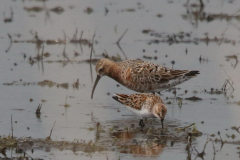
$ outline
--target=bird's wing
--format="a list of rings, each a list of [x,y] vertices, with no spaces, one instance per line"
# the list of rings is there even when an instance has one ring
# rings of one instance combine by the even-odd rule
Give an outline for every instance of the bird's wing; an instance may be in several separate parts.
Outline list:
[[[143,94],[129,94],[131,95],[123,94],[114,94],[116,95],[112,97],[112,98],[121,103],[124,105],[128,106],[137,110],[141,110],[143,105],[146,101],[147,97]]]
[[[130,66],[132,74],[131,75],[133,79],[133,81],[138,81],[148,83],[165,83],[172,79],[182,76],[190,72],[189,70],[173,70],[166,67],[160,66],[162,65],[157,65],[153,63],[146,62],[139,60],[137,60],[137,63],[135,63]]]

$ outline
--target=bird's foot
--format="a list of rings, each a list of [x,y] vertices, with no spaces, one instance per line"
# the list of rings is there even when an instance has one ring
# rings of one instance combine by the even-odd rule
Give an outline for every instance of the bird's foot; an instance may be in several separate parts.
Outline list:
[[[139,122],[139,126],[144,127],[145,125],[143,121],[143,120],[142,118]]]

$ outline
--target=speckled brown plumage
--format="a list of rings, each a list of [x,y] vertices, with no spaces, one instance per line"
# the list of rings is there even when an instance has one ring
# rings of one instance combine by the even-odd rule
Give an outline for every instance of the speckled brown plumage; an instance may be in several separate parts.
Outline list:
[[[158,92],[181,83],[193,77],[197,74],[199,74],[199,71],[181,70],[173,70],[153,63],[147,62],[140,60],[127,60],[120,62],[113,62],[112,60],[104,58],[98,61],[96,65],[97,79],[93,88],[92,95],[99,79],[103,76],[108,76],[115,80],[124,86],[132,90],[139,92],[145,93],[152,92]]]
[[[146,109],[147,109],[151,112],[153,108],[153,106],[157,103],[162,103],[164,104],[163,100],[158,96],[154,94],[116,94],[115,93],[116,97],[112,97],[116,100],[124,105],[128,106],[137,110]]]
[[[144,117],[155,117],[161,119],[162,124],[163,126],[163,121],[167,112],[167,108],[164,103],[162,99],[158,96],[154,94],[147,94],[142,93],[138,94],[114,94],[116,95],[112,98],[126,106],[127,108],[142,119]],[[142,121],[141,119],[140,123]]]

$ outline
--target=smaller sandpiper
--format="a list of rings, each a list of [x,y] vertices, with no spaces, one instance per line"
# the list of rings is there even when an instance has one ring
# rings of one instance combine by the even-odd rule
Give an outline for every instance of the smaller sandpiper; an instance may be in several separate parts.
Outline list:
[[[146,94],[142,93],[138,94],[116,94],[115,92],[115,96],[112,97],[112,98],[126,106],[129,110],[141,118],[139,122],[139,125],[143,127],[144,126],[143,119],[144,118],[153,118],[155,117],[161,119],[162,129],[163,127],[163,123],[165,116],[167,112],[167,107],[164,103],[162,99],[158,96],[154,94]]]

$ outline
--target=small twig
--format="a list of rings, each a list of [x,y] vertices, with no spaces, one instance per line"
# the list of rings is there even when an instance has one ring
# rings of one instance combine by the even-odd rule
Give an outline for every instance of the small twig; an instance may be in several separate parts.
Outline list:
[[[151,126],[148,130],[148,131],[144,136],[144,137],[150,132],[151,128]]]
[[[94,40],[96,32],[95,30],[92,40],[92,46],[90,56],[90,65],[91,79],[92,83],[93,81],[92,68],[91,61],[92,63],[92,55],[94,43]]]
[[[190,126],[195,125],[195,123],[192,124],[188,126],[183,128],[182,130],[185,130],[187,128],[192,127]]]
[[[48,8],[47,7],[45,3],[45,1],[43,1],[43,3],[45,14],[45,23],[46,25],[47,19],[50,19],[50,13]]]
[[[73,87],[78,88],[79,86],[79,79],[77,79],[77,80],[74,84],[73,82]]]
[[[65,99],[65,105],[67,102],[67,95]]]
[[[78,140],[76,138],[72,141],[72,145],[76,140],[78,144]]]
[[[35,159],[33,158],[28,154],[24,151],[24,155],[25,154],[31,158],[33,160]]]
[[[234,13],[231,15],[234,16],[240,12],[240,9],[239,9]]]
[[[11,19],[10,17],[11,21],[13,19],[13,15],[14,13],[12,7],[10,8],[11,10]]]
[[[63,57],[67,59],[69,61],[70,61],[66,54],[65,50],[66,48],[66,43],[64,46],[63,53]]]
[[[191,146],[192,142],[192,134],[190,133],[188,133],[188,146],[190,144]]]
[[[51,138],[52,131],[55,125],[56,121],[55,121],[51,130],[49,137]]]
[[[228,29],[230,27],[227,28],[223,31],[221,35],[222,35],[223,38],[223,36]]]
[[[80,40],[81,41],[83,33],[83,31],[81,31]]]
[[[23,136],[17,139],[17,141],[18,141],[24,137],[26,136]]]
[[[225,38],[224,36],[225,32],[230,28],[228,26],[222,33],[221,35],[222,37],[219,42],[218,45],[220,46]]]
[[[202,0],[199,0],[200,2],[201,7],[204,7],[204,4]]]
[[[229,78],[230,80],[231,78],[232,82],[234,81],[232,79],[227,73],[222,66],[221,67]]]
[[[52,128],[50,132],[50,135],[48,137],[47,136],[45,140],[47,141],[51,141],[51,135],[56,122],[57,121],[55,121]]]
[[[93,114],[93,112],[91,112],[91,119],[93,122],[97,122],[94,120],[96,119]]]
[[[44,67],[43,63],[44,51],[44,46],[43,44],[42,51],[41,63],[42,69],[43,74],[44,72]]]
[[[224,91],[224,93],[226,88],[227,82],[227,81],[226,79],[222,87],[222,91]]]
[[[194,148],[198,155],[199,155],[199,153],[196,149],[194,145],[193,149]]]
[[[221,146],[220,150],[221,150],[224,144],[224,143],[220,134],[220,132],[217,134],[219,134],[221,141]]]
[[[73,36],[72,40],[77,40],[77,38],[78,28],[76,28],[75,34]]]
[[[240,130],[240,126],[235,130],[239,133],[240,133],[239,128]]]
[[[127,57],[125,53],[122,49],[118,43],[117,46],[118,46],[120,50],[123,54],[126,60],[127,60]]]
[[[116,44],[120,44],[119,43],[128,30],[127,28],[126,30],[123,34],[118,40],[116,43]]]
[[[234,27],[239,31],[240,31],[240,28],[236,25],[230,22],[228,23],[230,24]]]
[[[96,32],[95,30],[92,40],[92,46],[90,56],[90,64],[91,62],[93,49],[94,40]]]
[[[194,148],[197,153],[197,157],[199,157],[203,159],[205,159],[203,157],[205,153],[205,149],[208,142],[208,139],[205,144],[202,152],[200,154],[196,149],[194,145]]]
[[[234,70],[237,65],[238,63],[238,58],[235,54],[234,57],[236,61],[235,65],[234,66]]]
[[[79,41],[81,42],[83,33],[83,31],[81,31],[80,40]],[[83,53],[82,44],[83,43],[80,43],[81,52]]]
[[[208,140],[207,140],[204,146],[204,148],[202,152],[204,154],[205,149],[208,142]]]
[[[209,139],[212,143],[214,152],[214,156],[216,153],[214,143],[212,139],[211,138]]]
[[[64,41],[66,41],[66,34],[64,30],[62,30],[63,32],[64,37]]]
[[[11,115],[11,124],[12,136],[12,140],[13,138],[13,128],[12,117],[12,113]]]
[[[41,110],[42,104],[39,104],[38,108],[37,108],[35,113],[38,115],[42,114],[41,113]]]
[[[234,88],[230,82],[229,79],[226,79],[222,87],[222,92],[223,90],[225,94],[226,92],[226,88],[227,84],[229,84],[233,90],[234,92]]]
[[[186,148],[186,150],[188,151],[188,155],[190,152],[190,148],[192,148],[192,134],[190,133],[188,133],[188,138],[187,136],[188,142]]]
[[[10,44],[8,48],[5,52],[7,53],[11,48],[12,44],[12,38],[10,34],[8,34],[8,36],[10,40]]]
[[[234,91],[234,88],[230,82],[231,81],[227,80],[228,81],[228,85],[229,83],[232,88]]]
[[[44,50],[44,46],[43,44],[42,51],[42,57],[43,59]]]
[[[13,14],[14,14],[12,7],[10,7],[11,13],[11,14],[10,18],[7,18],[5,17],[4,20],[5,23],[9,23],[12,22],[13,18]],[[5,15],[5,14],[4,12],[4,17]]]

